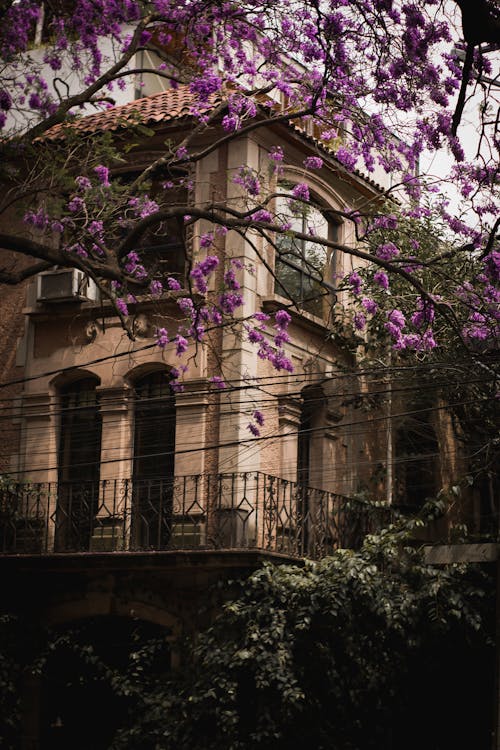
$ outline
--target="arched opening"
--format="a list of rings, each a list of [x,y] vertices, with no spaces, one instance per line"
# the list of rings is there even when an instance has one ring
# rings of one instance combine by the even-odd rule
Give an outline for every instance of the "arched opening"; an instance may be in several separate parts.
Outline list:
[[[55,541],[56,551],[88,551],[95,516],[97,512],[99,495],[101,441],[102,424],[96,389],[99,382],[95,376],[86,376],[70,383],[60,389],[60,428],[58,452],[58,498],[56,518]]]
[[[107,750],[119,731],[127,728],[134,720],[134,714],[141,711],[141,701],[170,670],[170,632],[160,626],[140,620],[121,617],[101,616],[79,621],[60,629],[51,639],[42,671],[40,750]]]
[[[175,395],[170,386],[167,371],[161,370],[149,374],[139,379],[135,384],[136,401],[135,408],[133,481],[134,493],[132,535],[132,543],[134,547],[142,549],[161,549],[167,546],[171,536],[172,526],[172,510],[175,457],[175,434],[176,422]]]
[[[335,269],[335,255],[332,250],[319,243],[295,237],[294,232],[335,241],[339,235],[339,225],[328,219],[320,206],[306,206],[290,198],[280,197],[277,200],[277,213],[290,229],[289,233],[277,235],[276,240],[277,255],[275,265],[275,292],[294,301],[300,308],[319,317],[326,317],[329,296],[328,288],[322,283],[333,284]],[[279,187],[280,192],[290,193],[289,184],[282,183]]]

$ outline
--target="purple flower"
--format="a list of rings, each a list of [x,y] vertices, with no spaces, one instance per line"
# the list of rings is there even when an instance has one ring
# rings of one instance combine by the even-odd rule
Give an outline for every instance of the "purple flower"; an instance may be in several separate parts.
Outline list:
[[[259,426],[263,426],[264,424],[264,416],[261,411],[257,410],[255,410],[253,414],[253,417]]]
[[[291,317],[289,313],[285,310],[282,309],[277,311],[275,315],[275,319],[277,326],[283,328],[287,328],[291,321]]]
[[[366,323],[366,318],[364,314],[360,312],[356,313],[355,314],[353,320],[355,329],[360,331],[364,330]]]
[[[388,214],[390,215],[379,216],[374,219],[372,226],[373,229],[383,228],[384,229],[396,229],[398,225],[397,217],[392,214]]]
[[[345,147],[340,147],[337,151],[335,155],[338,161],[349,170],[353,170],[355,168],[357,159],[354,155],[349,152]]]
[[[240,290],[240,285],[236,278],[233,270],[230,269],[225,272],[224,277],[224,282],[227,287],[235,291]]]
[[[194,305],[192,300],[188,297],[184,297],[177,300],[177,303],[180,309],[186,316],[191,317],[194,313]]]
[[[306,169],[321,169],[323,165],[323,161],[320,157],[310,156],[305,159],[303,163]]]
[[[208,287],[204,275],[199,267],[196,267],[191,271],[190,276],[194,282],[195,287],[200,294],[206,294]]]
[[[256,437],[260,437],[260,431],[257,426],[252,423],[247,424],[247,428],[251,433],[253,435]]]
[[[12,106],[12,99],[8,91],[3,88],[0,92],[0,109],[4,111],[10,110]]]
[[[204,276],[209,276],[215,269],[219,263],[219,258],[216,256],[207,256],[206,258],[198,263],[197,266]]]
[[[170,291],[178,291],[182,288],[180,283],[179,282],[179,281],[172,277],[168,277],[167,280],[167,285]]]
[[[262,332],[257,329],[253,328],[249,328],[247,332],[248,340],[252,343],[260,343],[264,340],[264,336]]]
[[[272,216],[270,212],[264,209],[259,209],[252,214],[251,219],[255,221],[265,222],[269,223],[272,222]]]
[[[55,220],[51,222],[51,231],[59,233],[63,233],[64,229],[64,226],[62,222],[58,220]]]
[[[40,97],[37,93],[32,93],[29,98],[29,106],[33,109],[40,109],[42,106],[42,101]]]
[[[406,322],[404,314],[398,309],[393,309],[388,315],[388,321],[396,326],[400,329],[404,328]]]
[[[123,299],[119,298],[115,299],[115,304],[118,311],[124,316],[128,316],[128,309],[127,305]]]
[[[428,351],[434,349],[437,345],[431,330],[427,330],[422,337],[422,344],[424,349]]]
[[[350,285],[352,289],[353,294],[358,295],[360,294],[363,283],[361,278],[357,272],[353,272],[348,276],[347,280]]]
[[[213,235],[210,233],[205,234],[201,235],[200,240],[200,246],[204,248],[207,248],[211,246],[213,241]]]
[[[99,165],[93,169],[97,176],[99,181],[103,187],[110,187],[109,178],[109,169],[103,165]]]
[[[221,389],[225,389],[226,385],[223,379],[219,376],[212,376],[209,380],[216,388]]]
[[[245,188],[249,195],[256,196],[260,193],[261,187],[260,182],[255,172],[247,167],[240,167],[237,174],[233,178],[233,182],[240,185]]]
[[[219,296],[219,305],[223,312],[227,314],[232,314],[235,310],[243,305],[243,299],[241,295],[237,293],[229,292],[225,292]]]
[[[278,334],[274,337],[274,343],[278,348],[280,347],[285,343],[289,342],[290,338],[287,332],[283,330],[280,330]]]
[[[289,372],[293,372],[293,366],[290,360],[284,353],[281,349],[280,351],[270,354],[268,358],[269,360],[276,370],[284,370]]]
[[[385,328],[391,336],[397,340],[401,339],[401,330],[399,326],[391,322],[388,322],[384,324]]]
[[[44,229],[47,225],[49,221],[48,217],[43,208],[39,208],[37,212],[30,211],[25,214],[23,218],[23,222],[27,224],[31,225],[39,229]]]
[[[294,198],[300,200],[309,201],[310,198],[309,187],[306,183],[299,183],[294,186],[292,190],[292,194]]]
[[[85,203],[83,199],[75,195],[68,203],[68,210],[73,213],[75,213],[83,209],[85,205]]]
[[[282,148],[279,146],[273,146],[270,151],[268,155],[270,160],[271,160],[277,163],[281,163],[282,162],[284,157]]]
[[[174,341],[176,345],[176,352],[177,356],[181,356],[187,350],[188,346],[188,341],[182,336],[179,334],[175,337]]]
[[[374,275],[373,279],[379,286],[385,290],[388,290],[389,286],[389,280],[387,275],[383,270],[378,270]]]
[[[228,114],[223,117],[222,122],[222,126],[224,130],[228,132],[232,132],[236,130],[240,123],[240,118],[236,115],[232,114]]]
[[[91,182],[88,177],[80,175],[75,178],[75,181],[77,185],[80,190],[85,191],[91,188],[92,186]]]
[[[391,260],[399,254],[399,249],[391,242],[378,246],[376,250],[376,255],[383,260],[387,261]]]
[[[163,285],[161,281],[157,280],[153,280],[150,284],[150,292],[153,297],[160,297],[163,291]]]
[[[161,349],[165,348],[169,342],[167,329],[163,328],[159,328],[156,332],[157,344]]]
[[[378,308],[378,306],[374,299],[364,297],[361,302],[361,303],[366,312],[373,315],[377,312]]]

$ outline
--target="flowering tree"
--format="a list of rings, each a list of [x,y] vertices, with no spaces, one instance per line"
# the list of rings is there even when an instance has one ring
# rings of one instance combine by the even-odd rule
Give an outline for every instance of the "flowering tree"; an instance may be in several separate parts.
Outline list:
[[[180,355],[190,338],[201,339],[207,326],[225,324],[243,304],[235,265],[224,267],[221,294],[199,302],[220,262],[215,247],[219,235],[232,230],[249,240],[260,234],[280,252],[280,237],[293,235],[359,258],[368,268],[364,276],[354,272],[341,283],[354,294],[353,323],[358,330],[381,320],[396,349],[428,351],[435,347],[434,318],[445,319],[466,347],[497,337],[499,255],[498,244],[498,79],[493,68],[500,41],[500,17],[494,0],[410,3],[374,0],[346,3],[342,0],[292,0],[236,3],[111,0],[38,3],[22,0],[5,4],[2,11],[0,109],[3,193],[1,247],[11,253],[0,269],[0,282],[14,284],[54,265],[79,268],[92,278],[112,303],[131,337],[127,305],[139,293],[180,295],[179,306],[191,324],[173,335]],[[307,215],[311,205],[306,173],[322,168],[322,154],[331,153],[346,174],[382,170],[397,177],[393,185],[360,208],[331,212],[355,228],[356,242],[346,245],[317,236],[309,225],[298,232],[277,209],[283,155],[279,142],[269,153],[272,178],[255,173],[243,164],[236,178],[246,199],[239,208],[219,200],[198,207],[188,200],[194,165],[208,154],[244,134],[282,122],[313,129],[319,153],[304,160],[304,178],[287,197],[291,213]],[[162,77],[168,86],[189,91],[191,126],[129,181],[109,179],[128,146],[108,133],[88,133],[74,120],[83,113],[112,106],[115,96],[132,78],[150,73]],[[214,228],[199,239],[205,255],[190,268],[190,294],[181,297],[177,278],[157,279],[140,251],[141,240],[163,222],[178,221],[187,231],[204,218]],[[246,332],[277,368],[290,366],[282,350],[288,320],[283,314],[277,322],[272,346],[264,336],[265,320],[254,320]],[[473,159],[463,151],[461,119],[470,99],[479,107]],[[453,167],[436,181],[430,172],[417,173],[424,156],[446,149],[453,155]],[[139,120],[129,124],[128,139],[152,137]],[[398,280],[407,311],[396,307],[390,291],[393,278]],[[154,49],[154,67],[136,66],[138,52]],[[445,197],[452,184],[460,197],[460,209],[451,209]],[[411,236],[415,223],[427,228],[425,244]],[[160,328],[157,341],[163,347],[173,334]],[[323,292],[335,290],[335,280],[320,279]],[[208,144],[199,135],[209,131],[216,134]],[[370,285],[386,295],[372,295]]]

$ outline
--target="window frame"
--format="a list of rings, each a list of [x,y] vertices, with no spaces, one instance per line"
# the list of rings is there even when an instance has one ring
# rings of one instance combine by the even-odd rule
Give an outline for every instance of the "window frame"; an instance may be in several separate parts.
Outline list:
[[[323,282],[329,282],[333,285],[335,270],[337,266],[337,253],[335,249],[312,241],[290,237],[290,249],[286,252],[279,247],[289,235],[285,233],[276,235],[274,243],[275,247],[274,280],[274,293],[296,302],[302,311],[320,317],[326,317],[325,301],[333,296]],[[284,219],[291,218],[296,224],[300,221],[300,227],[296,226],[290,230],[307,235],[310,225],[310,212],[313,211],[320,215],[325,225],[325,234],[316,235],[331,241],[337,241],[342,223],[331,220],[323,211],[327,207],[322,205],[322,201],[313,194],[312,200],[315,204],[303,212],[294,214],[293,210],[284,205],[282,211],[278,202],[277,215],[282,214]],[[286,267],[298,280],[298,295],[292,295],[279,271],[279,266]],[[309,244],[313,253],[315,247],[321,249],[325,256],[325,261],[320,270],[315,268],[307,251]],[[278,185],[278,189],[282,194],[277,197],[277,202],[293,200],[291,189],[294,183],[288,180]],[[307,296],[307,288],[317,284],[318,294]]]

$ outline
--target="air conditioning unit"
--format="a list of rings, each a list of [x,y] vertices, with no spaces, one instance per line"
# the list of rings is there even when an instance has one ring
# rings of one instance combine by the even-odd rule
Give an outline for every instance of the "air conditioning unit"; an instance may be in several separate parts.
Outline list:
[[[98,300],[98,289],[94,281],[86,276],[82,270],[63,268],[40,273],[37,278],[37,301],[47,303],[47,302],[94,301]]]

